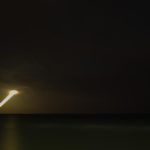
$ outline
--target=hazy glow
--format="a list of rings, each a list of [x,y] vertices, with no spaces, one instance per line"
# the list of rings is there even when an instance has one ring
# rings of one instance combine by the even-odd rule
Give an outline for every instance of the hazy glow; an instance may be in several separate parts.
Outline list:
[[[12,90],[8,93],[11,95],[15,95],[19,93],[17,90]]]
[[[19,93],[17,90],[11,90],[6,98],[1,101],[0,103],[0,107],[1,107],[6,103],[14,96]]]

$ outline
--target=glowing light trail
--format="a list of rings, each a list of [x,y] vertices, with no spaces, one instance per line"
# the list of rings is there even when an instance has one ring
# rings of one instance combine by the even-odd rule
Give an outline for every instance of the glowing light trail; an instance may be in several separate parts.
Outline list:
[[[2,101],[1,103],[0,101],[0,107],[1,107],[6,103],[14,96],[19,93],[17,90],[13,90],[11,91],[10,91],[8,96],[3,100]]]

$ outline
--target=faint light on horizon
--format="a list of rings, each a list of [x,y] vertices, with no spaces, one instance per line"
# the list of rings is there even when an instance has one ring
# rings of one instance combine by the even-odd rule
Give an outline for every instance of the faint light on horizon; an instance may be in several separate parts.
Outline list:
[[[19,93],[17,90],[12,90],[10,91],[9,92],[9,93],[7,97],[0,102],[0,107],[1,107],[5,104],[13,97]]]

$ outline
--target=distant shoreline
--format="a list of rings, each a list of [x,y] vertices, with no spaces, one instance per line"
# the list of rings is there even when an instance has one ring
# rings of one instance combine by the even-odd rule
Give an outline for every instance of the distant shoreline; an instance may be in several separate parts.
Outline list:
[[[47,121],[55,122],[59,123],[64,122],[68,123],[72,122],[87,123],[109,123],[126,124],[132,124],[130,123],[137,124],[149,124],[150,126],[150,113],[139,113],[135,114],[131,113],[125,114],[112,114],[106,113],[108,114],[0,114],[0,119],[14,118],[22,120],[28,120]]]

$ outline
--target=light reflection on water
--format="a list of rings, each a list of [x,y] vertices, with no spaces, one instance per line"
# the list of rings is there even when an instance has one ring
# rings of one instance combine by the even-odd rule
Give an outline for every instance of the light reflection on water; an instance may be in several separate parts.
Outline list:
[[[1,142],[0,149],[3,150],[20,150],[19,145],[19,138],[17,128],[17,120],[14,118],[9,118],[4,122],[3,127],[1,133]]]
[[[70,123],[60,122],[56,123],[51,120],[38,119],[32,118],[11,118],[0,118],[0,150],[48,150],[78,150],[107,150],[111,150],[113,149],[118,150],[123,149],[121,150],[131,149],[133,150],[150,149],[150,126],[148,125],[137,126],[137,124],[133,125],[129,125],[111,124],[108,123],[104,124],[82,124],[75,122]]]

